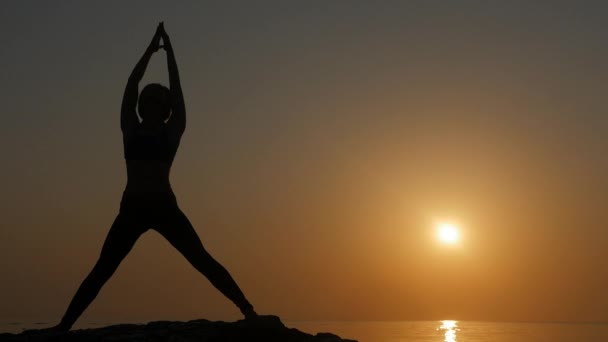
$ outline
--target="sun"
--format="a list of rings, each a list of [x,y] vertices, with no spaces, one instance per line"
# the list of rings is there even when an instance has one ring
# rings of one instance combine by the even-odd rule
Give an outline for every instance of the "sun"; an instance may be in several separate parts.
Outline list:
[[[459,229],[457,225],[450,223],[443,222],[436,225],[437,237],[439,241],[445,244],[452,245],[458,243],[460,237],[459,233]]]

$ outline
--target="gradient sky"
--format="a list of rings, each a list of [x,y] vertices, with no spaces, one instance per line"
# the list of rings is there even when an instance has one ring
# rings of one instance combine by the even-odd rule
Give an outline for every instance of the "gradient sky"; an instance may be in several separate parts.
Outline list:
[[[158,21],[164,20],[178,59],[189,122],[172,169],[172,183],[182,210],[188,215],[208,251],[226,266],[261,314],[276,314],[287,320],[608,320],[608,158],[607,153],[608,7],[602,1],[277,1],[105,2],[10,1],[0,10],[0,59],[3,113],[0,146],[3,198],[0,208],[0,321],[59,321],[79,284],[95,262],[118,207],[126,179],[118,111],[128,75],[150,41]],[[81,323],[173,319],[238,319],[238,311],[153,230],[144,235],[81,319]],[[456,248],[441,246],[433,236],[434,220],[453,219],[462,225],[462,244]],[[144,82],[167,82],[164,53],[153,56]]]

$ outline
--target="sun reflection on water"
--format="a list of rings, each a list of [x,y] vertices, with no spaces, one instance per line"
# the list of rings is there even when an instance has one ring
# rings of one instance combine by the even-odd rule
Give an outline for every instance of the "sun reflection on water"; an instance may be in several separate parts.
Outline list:
[[[457,326],[457,321],[451,320],[444,320],[442,321],[441,322],[441,326],[436,330],[441,331],[443,331],[444,335],[444,342],[456,342],[457,338],[456,334],[459,330]]]

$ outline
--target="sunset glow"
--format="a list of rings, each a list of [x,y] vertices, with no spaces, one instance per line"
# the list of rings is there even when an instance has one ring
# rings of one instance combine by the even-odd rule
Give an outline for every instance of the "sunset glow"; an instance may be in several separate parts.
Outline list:
[[[0,96],[4,114],[0,129],[3,151],[0,245],[0,335],[60,323],[82,283],[94,269],[95,297],[73,326],[74,330],[137,322],[206,320],[228,322],[243,320],[244,296],[260,315],[278,316],[288,327],[293,322],[362,322],[361,330],[345,331],[339,323],[306,333],[329,332],[359,342],[470,341],[532,342],[523,338],[494,336],[502,328],[494,322],[608,322],[608,157],[608,122],[606,98],[608,74],[608,2],[594,1],[220,1],[72,2],[68,5],[39,1],[7,1],[0,12],[3,38],[0,66],[6,86]],[[138,103],[147,84],[164,85],[148,104],[168,116],[165,123],[145,121]],[[555,333],[537,338],[548,341],[608,341],[608,337],[572,337],[574,326],[524,324],[522,329],[563,329],[565,338]],[[169,76],[164,37],[151,43],[162,20],[180,72]],[[120,249],[103,247],[110,232],[126,240]],[[104,249],[116,257],[109,267],[95,267]],[[170,90],[178,77],[184,101],[174,99]],[[184,104],[188,123],[171,121]],[[607,328],[608,324],[585,325],[589,334]],[[121,116],[127,84],[139,79],[138,88],[131,87]],[[138,135],[136,145],[124,133]]]

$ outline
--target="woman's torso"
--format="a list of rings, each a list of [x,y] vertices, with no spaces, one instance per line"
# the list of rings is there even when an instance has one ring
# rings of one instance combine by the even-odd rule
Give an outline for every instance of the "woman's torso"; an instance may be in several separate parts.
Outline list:
[[[126,193],[147,193],[170,192],[172,191],[169,178],[171,165],[169,164],[155,161],[141,160],[126,160],[127,170],[127,184],[125,190]]]
[[[176,139],[171,137],[165,125],[161,127],[148,128],[140,124],[134,131],[123,136],[124,152],[127,168],[127,182],[125,193],[136,194],[172,193],[169,177],[171,166],[179,144],[179,137]]]

